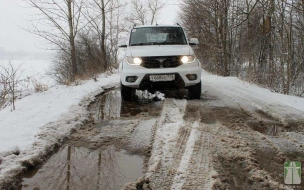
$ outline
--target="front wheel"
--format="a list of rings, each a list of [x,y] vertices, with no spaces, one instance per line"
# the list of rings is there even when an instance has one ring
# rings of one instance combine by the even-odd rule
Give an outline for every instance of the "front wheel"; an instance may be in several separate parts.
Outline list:
[[[135,90],[135,88],[131,88],[126,86],[122,84],[121,85],[121,94],[122,100],[129,101],[131,101],[135,99],[136,88]]]
[[[189,99],[200,99],[201,93],[201,80],[198,84],[191,86],[188,88],[188,93]]]

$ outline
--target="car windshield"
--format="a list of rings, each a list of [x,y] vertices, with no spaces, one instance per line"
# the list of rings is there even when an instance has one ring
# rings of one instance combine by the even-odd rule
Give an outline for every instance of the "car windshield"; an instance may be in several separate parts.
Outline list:
[[[183,45],[187,44],[185,36],[183,30],[179,27],[145,27],[143,28],[138,28],[132,29],[131,34],[130,46],[151,45]]]

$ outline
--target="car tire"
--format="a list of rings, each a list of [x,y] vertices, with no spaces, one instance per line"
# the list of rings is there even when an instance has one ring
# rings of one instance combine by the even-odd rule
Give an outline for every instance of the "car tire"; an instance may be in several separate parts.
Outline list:
[[[121,94],[122,100],[128,101],[132,101],[135,100],[135,96],[136,90],[135,88],[131,88],[126,86],[122,84],[121,85]]]
[[[188,93],[189,99],[200,99],[201,93],[201,80],[198,84],[188,87]]]

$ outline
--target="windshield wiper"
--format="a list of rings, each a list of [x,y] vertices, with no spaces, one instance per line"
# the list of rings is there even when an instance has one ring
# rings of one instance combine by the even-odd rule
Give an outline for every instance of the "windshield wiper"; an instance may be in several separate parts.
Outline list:
[[[181,42],[164,42],[161,44],[166,45],[185,45]]]
[[[132,44],[129,46],[139,46],[146,45],[148,44],[142,43],[135,43],[137,44]]]

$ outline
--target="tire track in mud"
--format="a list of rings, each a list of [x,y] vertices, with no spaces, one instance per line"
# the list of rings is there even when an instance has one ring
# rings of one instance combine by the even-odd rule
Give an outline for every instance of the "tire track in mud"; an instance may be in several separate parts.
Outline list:
[[[254,121],[255,123],[263,125],[263,122],[270,122],[275,123],[278,121],[260,113],[256,113],[250,114],[242,109],[241,105],[238,109],[226,107],[211,107],[210,105],[202,103],[201,108],[201,113],[210,115],[209,119],[202,115],[202,122],[210,123],[211,122],[218,123],[220,131],[217,132],[218,134],[211,132],[214,136],[216,147],[212,150],[214,158],[213,162],[219,175],[212,176],[217,179],[213,186],[216,189],[290,189],[283,182],[283,176],[279,176],[278,174],[282,173],[283,164],[285,160],[292,160],[290,156],[286,155],[278,145],[273,139],[281,139],[282,134],[290,134],[283,131],[279,132],[279,137],[267,135],[253,130],[251,126],[247,125],[249,120]],[[256,115],[262,116],[257,118]],[[241,165],[236,167],[239,163]]]
[[[191,130],[191,126],[188,124],[184,125],[186,126],[182,126],[182,127],[180,130],[180,134],[182,134],[180,137],[180,138],[174,149],[175,151],[173,156],[170,160],[171,163],[166,167],[164,169],[163,167],[164,179],[161,184],[160,182],[160,187],[171,187],[173,183],[174,177],[175,177],[177,172],[178,172],[177,168],[179,168],[180,162],[184,152],[185,152],[186,148],[187,147],[183,145],[186,144],[186,143],[190,135]]]
[[[211,146],[213,138],[210,132],[210,126],[200,123],[200,110],[198,106],[190,107],[185,105],[184,103],[178,114],[181,116],[182,123],[176,126],[175,135],[178,135],[176,141],[167,141],[161,138],[168,122],[169,118],[168,111],[173,115],[172,110],[165,108],[174,108],[178,107],[177,103],[181,104],[181,100],[179,101],[166,100],[164,104],[164,109],[162,115],[165,115],[160,121],[155,135],[154,144],[152,151],[152,155],[150,158],[150,167],[147,174],[152,189],[210,189],[213,181],[212,176],[214,173],[212,162]],[[170,147],[170,149],[163,150],[163,147]],[[167,143],[171,144],[171,146],[165,145]],[[154,163],[156,159],[158,163]]]
[[[150,181],[150,185],[152,189],[170,189],[171,184],[176,172],[176,169],[178,165],[185,148],[183,145],[186,141],[190,133],[189,125],[185,124],[182,119],[184,115],[186,107],[186,100],[180,100],[166,99],[164,103],[163,110],[159,121],[155,130],[154,143],[152,149],[152,154],[149,161],[149,167],[146,176]]]
[[[273,189],[278,188],[283,186],[276,181],[269,172],[270,171],[265,169],[261,164],[261,160],[259,160],[260,154],[257,154],[256,146],[261,140],[259,137],[255,138],[250,138],[258,132],[247,132],[248,128],[246,129],[240,129],[236,131],[227,127],[228,126],[221,125],[217,136],[220,137],[218,142],[220,144],[215,157],[216,170],[220,175],[217,176],[217,179],[219,179],[215,185],[218,189],[225,189],[229,187],[231,189]],[[266,143],[262,143],[265,148],[264,151],[267,151],[266,146],[270,150],[274,150],[274,148]],[[275,151],[271,153],[263,152],[266,156],[276,156],[277,154]]]
[[[304,142],[302,133],[297,133],[297,130],[303,131],[299,123],[298,127],[292,128],[292,133],[284,125],[284,121],[289,121],[289,125],[294,124],[282,116],[282,119],[267,113],[264,107],[258,110],[258,105],[254,105],[242,104],[234,99],[235,97],[218,98],[219,97],[205,97],[201,100],[194,100],[190,101],[170,99],[165,99],[163,110],[155,130],[150,159],[148,165],[148,171],[146,177],[150,183],[151,189],[196,189],[200,190],[209,189],[214,189],[218,190],[231,189],[239,190],[248,189],[258,189],[262,190],[273,189],[291,189],[284,184],[282,174],[284,161],[297,159],[303,163],[304,155],[301,151],[291,150],[291,153],[285,150],[284,144],[299,145]],[[255,128],[256,127],[273,130],[272,132],[260,131]],[[193,135],[195,130],[196,136]],[[226,100],[230,100],[227,104]],[[300,155],[299,159],[296,155]]]
[[[197,142],[194,147],[193,154],[190,162],[191,164],[187,172],[184,185],[180,188],[178,189],[183,189],[204,190],[211,189],[212,178],[213,170],[211,150],[211,143],[213,139],[212,135],[208,132],[205,130],[209,127],[205,125],[200,125],[199,127],[200,135],[201,133],[200,138]]]
[[[201,106],[201,101],[188,101],[187,109],[185,118],[186,122],[192,123],[192,132],[197,134],[197,135],[188,139],[189,142],[185,145],[189,149],[188,145],[191,145],[191,141],[195,141],[188,165],[190,165],[186,168],[181,166],[184,166],[183,159],[180,163],[180,168],[185,169],[180,171],[179,171],[175,177],[175,181],[176,185],[174,183],[171,189],[197,189],[201,190],[207,189],[211,189],[213,181],[212,176],[214,173],[213,167],[211,150],[213,149],[212,145],[214,141],[213,136],[210,131],[213,126],[205,123],[201,123],[201,117],[200,110]],[[185,152],[183,156],[187,156],[188,152]],[[212,121],[207,117],[208,123]]]

